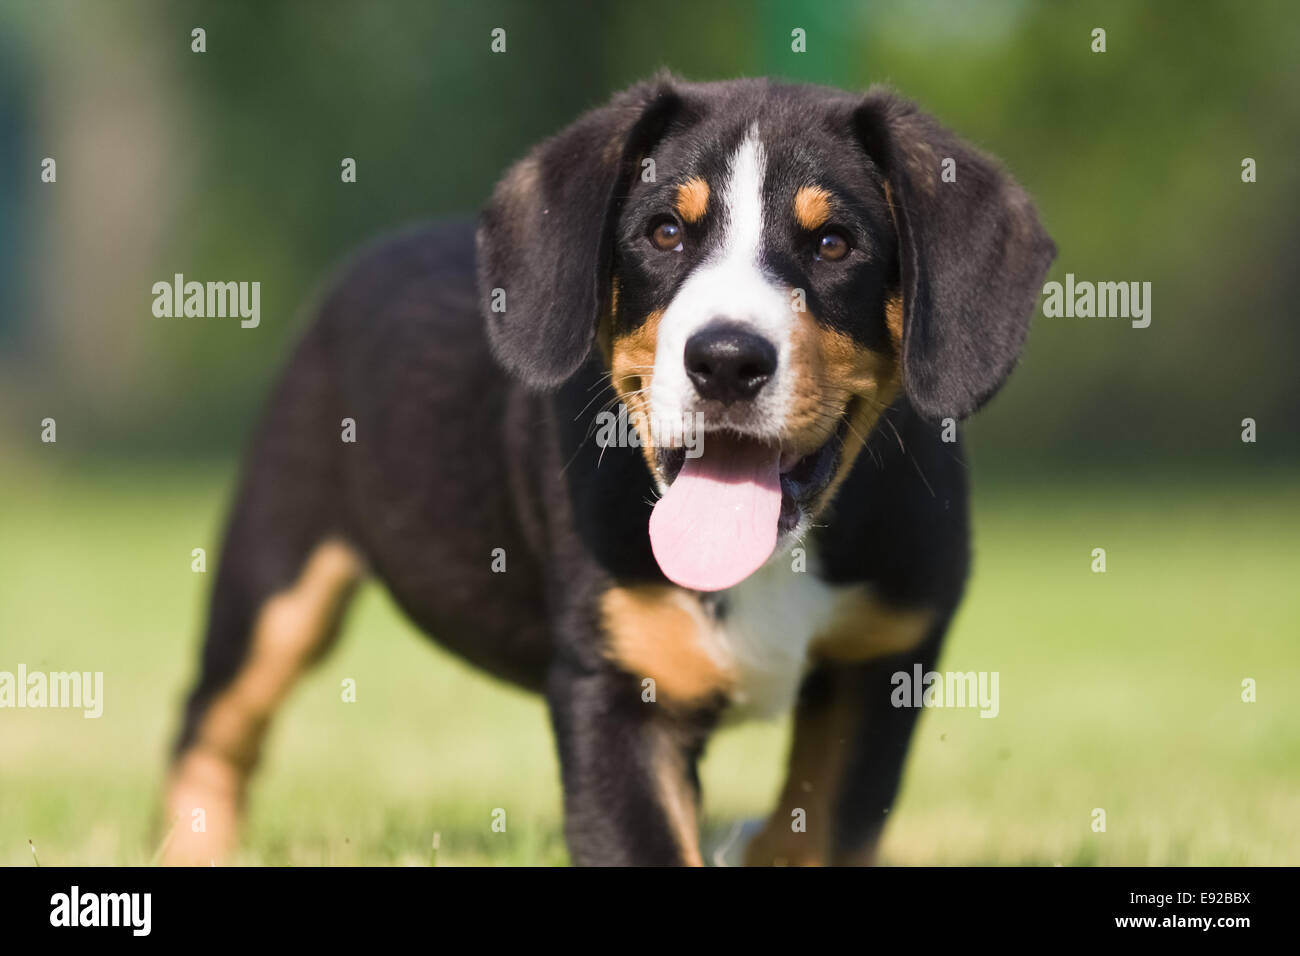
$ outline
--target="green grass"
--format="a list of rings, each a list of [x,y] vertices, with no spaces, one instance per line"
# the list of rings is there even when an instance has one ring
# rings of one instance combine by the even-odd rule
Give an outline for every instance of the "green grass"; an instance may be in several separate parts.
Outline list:
[[[922,720],[882,855],[888,863],[1103,864],[1300,864],[1300,502],[1292,480],[1210,485],[1136,479],[1132,485],[1046,479],[977,488],[976,572],[943,660],[944,669],[1000,671],[1000,716],[989,721],[973,710],[930,710]],[[0,670],[103,670],[106,706],[99,721],[61,710],[0,710],[0,865],[32,865],[29,838],[45,864],[147,864],[158,847],[153,825],[166,747],[192,666],[230,474],[176,469],[88,469],[8,464],[0,503]],[[339,650],[302,682],[275,725],[254,790],[241,862],[274,864],[429,864],[434,833],[440,834],[439,864],[555,864],[565,862],[555,759],[542,704],[470,670],[417,635],[379,588],[365,588]],[[706,826],[716,832],[737,818],[762,816],[778,788],[787,727],[774,723],[722,732],[704,766]],[[191,573],[190,551],[209,548],[209,575]],[[1107,548],[1108,573],[1090,573],[1093,547]],[[1258,702],[1239,700],[1246,676],[1258,681]],[[342,679],[357,680],[358,702],[341,702]],[[1089,829],[1095,806],[1108,812],[1106,833]],[[494,807],[507,812],[506,833],[491,831]]]

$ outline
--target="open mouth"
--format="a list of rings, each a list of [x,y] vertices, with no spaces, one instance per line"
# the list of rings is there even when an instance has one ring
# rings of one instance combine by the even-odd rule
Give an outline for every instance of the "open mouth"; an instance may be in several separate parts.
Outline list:
[[[811,513],[818,496],[828,487],[838,467],[850,417],[851,403],[830,438],[814,451],[797,458],[777,445],[723,431],[705,433],[699,457],[688,458],[683,447],[658,448],[655,461],[667,490],[656,505],[650,521],[651,546],[662,571],[673,582],[693,590],[715,591],[736,585],[768,561],[780,537],[794,531]]]

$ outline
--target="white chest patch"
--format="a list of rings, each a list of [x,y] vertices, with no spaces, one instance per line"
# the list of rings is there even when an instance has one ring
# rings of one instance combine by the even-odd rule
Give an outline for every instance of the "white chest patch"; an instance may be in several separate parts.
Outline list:
[[[789,559],[774,559],[739,585],[725,592],[726,614],[714,631],[715,649],[735,676],[734,705],[725,716],[727,720],[775,716],[789,709],[807,668],[809,644],[828,626],[835,610],[838,589],[827,584],[810,569],[805,572],[792,571]]]

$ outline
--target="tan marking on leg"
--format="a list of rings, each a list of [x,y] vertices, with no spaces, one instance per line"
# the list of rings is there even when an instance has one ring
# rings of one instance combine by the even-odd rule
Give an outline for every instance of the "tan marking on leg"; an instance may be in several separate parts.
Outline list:
[[[820,701],[811,709],[801,704],[796,713],[786,780],[776,806],[763,829],[746,850],[746,862],[751,865],[872,865],[876,858],[877,840],[845,853],[834,846],[833,817],[847,762],[862,717],[861,703],[853,691],[854,670],[834,669],[829,674],[829,699]],[[927,636],[935,618],[934,612],[927,609],[904,609],[889,605],[864,588],[841,599],[830,623],[810,644],[810,657],[854,664],[914,648]],[[802,807],[806,813],[806,833],[791,831],[791,810]]]
[[[687,223],[695,223],[701,220],[707,212],[710,190],[708,183],[699,177],[693,177],[677,186],[675,207],[682,220]]]
[[[839,599],[834,615],[826,629],[814,637],[809,650],[813,656],[844,662],[861,662],[910,650],[919,645],[929,632],[935,620],[935,613],[929,608],[905,609],[886,603],[866,588],[860,588]]]
[[[193,746],[181,755],[170,772],[165,803],[165,826],[169,828],[162,856],[164,865],[208,865],[226,860],[235,849],[243,797],[245,774],[232,761]]]
[[[648,391],[652,382],[659,326],[663,314],[662,310],[655,310],[648,315],[643,323],[631,332],[613,339],[611,349],[611,380],[616,392],[628,408],[629,416],[638,427],[643,453],[653,475],[655,467],[655,451],[652,435],[648,433],[649,419]]]
[[[684,862],[690,866],[704,866],[700,850],[697,816],[697,795],[689,780],[684,757],[669,735],[658,735],[652,756],[656,784],[662,805]]]
[[[695,597],[678,588],[663,584],[611,588],[601,599],[601,619],[607,642],[605,651],[613,661],[633,676],[654,678],[657,700],[670,703],[697,704],[728,691],[733,683],[733,677],[716,642],[712,624]]]
[[[858,715],[854,699],[835,687],[829,699],[812,711],[801,708],[795,714],[786,779],[778,800],[763,829],[746,848],[745,865],[818,866],[829,863],[832,850],[833,816],[842,777]],[[806,832],[793,831],[794,809],[805,810]],[[838,682],[840,675],[832,675],[831,680]]]
[[[818,186],[803,186],[796,192],[794,200],[794,214],[797,222],[802,228],[810,231],[818,229],[830,219],[831,211],[831,197],[829,192]]]
[[[294,585],[268,599],[256,618],[247,658],[233,680],[209,705],[190,748],[179,756],[170,776],[167,803],[169,819],[177,821],[164,858],[171,864],[207,863],[228,853],[233,847],[247,776],[255,765],[269,719],[300,673],[323,653],[333,641],[350,596],[363,571],[363,562],[352,548],[338,540],[326,540],[311,553]],[[195,833],[192,828],[193,810],[204,809],[206,832]]]

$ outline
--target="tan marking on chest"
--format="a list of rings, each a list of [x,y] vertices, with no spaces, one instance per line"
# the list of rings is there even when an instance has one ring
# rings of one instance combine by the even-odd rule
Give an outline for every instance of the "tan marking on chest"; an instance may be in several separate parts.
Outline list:
[[[861,662],[910,650],[919,645],[928,633],[935,619],[935,613],[929,609],[904,609],[886,603],[866,589],[857,589],[839,599],[829,625],[815,636],[809,649],[813,656],[844,662]]]
[[[248,653],[232,681],[211,701],[189,748],[179,756],[169,778],[167,802],[169,816],[177,822],[168,840],[163,859],[172,864],[205,864],[222,858],[233,848],[246,780],[257,759],[270,718],[301,672],[322,655],[335,638],[351,594],[364,571],[364,560],[353,548],[341,540],[330,539],[319,544],[309,556],[292,586],[271,596],[262,606],[253,626]],[[206,811],[206,831],[195,833],[189,826],[194,809]]]
[[[615,587],[606,592],[601,601],[601,621],[606,639],[606,654],[631,675],[655,680],[656,699],[680,703],[701,703],[716,695],[727,693],[733,684],[733,675],[710,650],[711,622],[695,598],[677,588],[659,585],[644,585],[629,587]]]
[[[665,815],[684,864],[690,866],[703,866],[699,843],[698,814],[698,794],[691,782],[690,771],[680,749],[669,736],[656,735],[650,749],[654,779]]]

